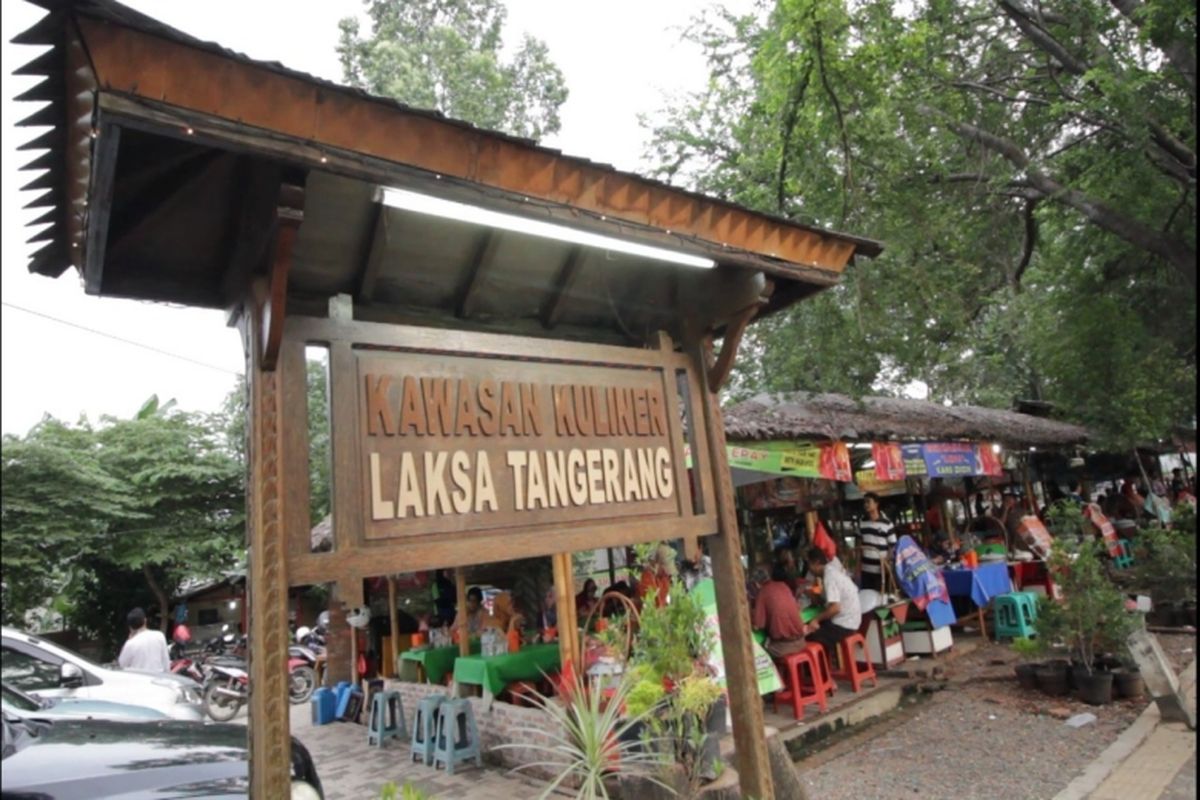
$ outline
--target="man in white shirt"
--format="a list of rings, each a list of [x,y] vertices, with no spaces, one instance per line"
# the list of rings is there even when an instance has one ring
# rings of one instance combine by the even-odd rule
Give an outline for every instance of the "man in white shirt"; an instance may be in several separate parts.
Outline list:
[[[170,672],[170,659],[166,639],[162,631],[150,630],[146,627],[146,615],[142,608],[134,608],[127,616],[127,623],[131,632],[118,657],[118,663],[122,668],[155,672]]]
[[[822,581],[825,605],[821,612],[804,628],[807,639],[822,644],[831,658],[838,643],[858,630],[862,617],[858,594],[859,589],[836,559],[832,562],[822,550],[814,547],[807,552],[806,559],[810,572]]]

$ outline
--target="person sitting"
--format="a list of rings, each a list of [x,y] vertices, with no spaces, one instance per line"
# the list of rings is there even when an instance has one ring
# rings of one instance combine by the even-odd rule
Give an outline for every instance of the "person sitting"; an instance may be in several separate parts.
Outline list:
[[[788,581],[787,569],[782,563],[776,562],[771,571],[770,578],[759,590],[754,605],[753,628],[767,631],[766,649],[773,658],[779,659],[804,649],[804,626],[801,620],[799,606]]]
[[[495,628],[507,637],[509,652],[516,652],[520,647],[520,637],[524,618],[517,609],[511,593],[507,592],[500,592],[493,600],[493,612],[491,616],[484,618],[483,628]]]
[[[459,631],[466,627],[468,637],[478,636],[482,630],[486,614],[483,605],[483,596],[480,587],[471,587],[467,593],[467,603],[465,609],[460,610],[454,621],[453,630],[454,641],[458,641]]]
[[[587,578],[584,583],[583,588],[575,596],[576,611],[578,616],[582,619],[586,618],[591,612],[598,602],[596,581],[591,578]]]
[[[831,563],[827,555],[819,549],[813,548],[808,551],[806,558],[810,571],[821,579],[824,587],[824,607],[812,621],[803,627],[803,632],[809,639],[823,645],[831,659],[838,643],[859,630],[862,618],[857,585],[837,562]]]

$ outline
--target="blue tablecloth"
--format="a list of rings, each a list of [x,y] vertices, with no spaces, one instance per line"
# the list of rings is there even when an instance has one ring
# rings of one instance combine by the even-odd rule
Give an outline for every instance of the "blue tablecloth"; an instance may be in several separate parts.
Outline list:
[[[974,569],[942,570],[949,594],[953,597],[967,597],[979,608],[985,608],[993,597],[1009,593],[1013,591],[1006,563],[990,563],[981,565]]]

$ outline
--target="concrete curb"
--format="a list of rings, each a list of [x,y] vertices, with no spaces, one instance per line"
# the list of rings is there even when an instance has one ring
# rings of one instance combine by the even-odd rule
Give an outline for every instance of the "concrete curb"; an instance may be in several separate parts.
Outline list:
[[[1084,800],[1100,787],[1118,766],[1146,741],[1160,723],[1161,717],[1157,704],[1152,701],[1146,710],[1107,748],[1078,776],[1063,790],[1056,795],[1052,800]],[[1193,703],[1196,677],[1196,663],[1194,659],[1178,679]]]

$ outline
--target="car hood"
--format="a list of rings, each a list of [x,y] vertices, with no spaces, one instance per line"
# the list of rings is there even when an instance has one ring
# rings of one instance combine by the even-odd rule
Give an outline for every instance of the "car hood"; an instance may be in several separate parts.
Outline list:
[[[3,760],[0,782],[6,800],[25,797],[43,800],[83,800],[87,798],[196,798],[246,797],[248,790],[246,727],[235,725],[210,725],[173,721],[151,722],[121,722],[65,719],[51,724]]]
[[[167,715],[156,709],[144,706],[100,700],[68,698],[50,698],[50,707],[20,714],[28,717],[57,719],[71,717],[75,718],[82,717],[115,721],[124,720],[167,720]]]

